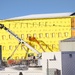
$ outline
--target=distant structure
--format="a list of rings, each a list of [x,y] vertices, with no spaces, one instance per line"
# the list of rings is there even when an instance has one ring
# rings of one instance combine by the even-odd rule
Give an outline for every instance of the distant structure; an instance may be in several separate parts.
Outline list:
[[[11,18],[3,20],[0,20],[0,23],[3,24],[11,30],[21,38],[29,43],[31,43],[32,46],[40,52],[44,52],[43,51],[37,43],[33,41],[29,41],[29,39],[27,38],[31,37],[35,37],[46,52],[49,52],[50,50],[50,49],[54,52],[60,51],[59,50],[59,41],[62,40],[66,39],[67,38],[74,37],[75,35],[75,13],[71,12],[69,13],[62,13],[46,14],[36,14],[30,15],[19,17]],[[9,55],[11,55],[15,48],[18,44],[18,41],[11,35],[5,31],[4,30],[0,30],[0,45],[2,45],[3,53],[3,59],[7,59]],[[23,46],[20,46],[15,53],[12,58],[15,59],[17,59],[24,58],[25,54],[25,50],[21,47]],[[29,53],[33,53],[30,49]]]

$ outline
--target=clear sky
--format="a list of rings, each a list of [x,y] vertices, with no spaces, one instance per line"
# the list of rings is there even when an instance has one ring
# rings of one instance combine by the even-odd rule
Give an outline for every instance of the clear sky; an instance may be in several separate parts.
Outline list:
[[[75,0],[0,0],[0,19],[4,19],[16,17],[28,15],[33,14],[48,14],[46,13],[50,14],[48,13],[54,13],[69,12],[75,12]]]

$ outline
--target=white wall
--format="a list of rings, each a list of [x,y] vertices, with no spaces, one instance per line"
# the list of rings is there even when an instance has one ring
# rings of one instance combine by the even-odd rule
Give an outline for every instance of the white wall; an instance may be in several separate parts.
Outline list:
[[[48,60],[48,68],[55,68],[61,70],[61,52],[47,52],[42,54],[42,58],[43,68],[42,67],[43,71],[43,75],[47,75],[47,58]],[[55,55],[56,60],[53,60],[54,58]]]

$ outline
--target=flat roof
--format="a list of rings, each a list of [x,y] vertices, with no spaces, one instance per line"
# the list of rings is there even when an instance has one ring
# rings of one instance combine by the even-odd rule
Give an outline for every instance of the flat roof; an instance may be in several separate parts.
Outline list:
[[[23,16],[11,18],[5,19],[6,20],[13,20],[26,19],[31,19],[44,18],[49,18],[62,17],[66,17],[75,15],[75,13],[73,12],[68,12],[64,13],[56,13],[44,14],[35,14]]]
[[[69,38],[59,41],[62,42],[75,42],[75,37],[71,37],[73,38]]]

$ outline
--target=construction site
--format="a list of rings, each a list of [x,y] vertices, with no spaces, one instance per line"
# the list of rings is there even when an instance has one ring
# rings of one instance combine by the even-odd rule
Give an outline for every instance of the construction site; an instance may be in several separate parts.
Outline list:
[[[75,46],[75,12],[69,12],[67,13],[63,13],[45,14],[36,14],[24,16],[11,18],[2,20],[0,20],[0,74],[3,75],[72,75],[70,74],[74,75],[75,73],[75,53],[75,49],[74,44]]]

